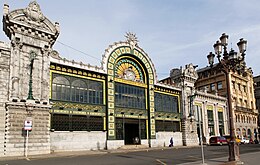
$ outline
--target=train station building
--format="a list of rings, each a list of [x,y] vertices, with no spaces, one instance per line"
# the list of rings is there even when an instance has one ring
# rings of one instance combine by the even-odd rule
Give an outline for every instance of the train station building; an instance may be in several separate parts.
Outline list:
[[[222,133],[226,134],[228,130],[226,121],[227,117],[225,98],[201,92],[196,96],[197,101],[192,100],[194,93],[194,84],[198,76],[192,64],[187,65],[183,68],[171,71],[170,78],[158,81],[155,66],[149,56],[139,44],[136,35],[128,32],[124,41],[115,42],[107,47],[103,53],[101,66],[95,66],[63,58],[57,51],[52,48],[60,33],[59,24],[53,23],[42,13],[39,4],[33,0],[26,8],[9,11],[9,6],[4,4],[3,30],[10,40],[9,44],[0,41],[0,156],[23,156],[25,149],[26,132],[24,128],[25,122],[32,122],[32,127],[29,132],[28,155],[43,154],[59,151],[99,150],[108,149],[117,149],[129,145],[144,147],[164,147],[169,145],[170,139],[174,138],[174,146],[188,145],[199,145],[198,132],[198,123],[209,123],[196,120],[197,111],[193,107],[200,107],[212,110],[212,122],[214,117],[214,124],[203,126],[203,136],[208,138],[212,135],[218,135]],[[218,112],[222,113],[222,120],[220,126],[218,119]],[[209,125],[211,129],[215,130],[214,134],[208,133]],[[206,112],[202,120],[209,120]]]

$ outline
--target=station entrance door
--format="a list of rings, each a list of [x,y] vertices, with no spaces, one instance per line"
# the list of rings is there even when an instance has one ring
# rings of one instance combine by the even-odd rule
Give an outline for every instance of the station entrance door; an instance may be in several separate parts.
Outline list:
[[[117,137],[118,141],[120,139],[124,140],[125,145],[129,145],[133,144],[136,145],[141,144],[141,139],[146,139],[146,120],[142,119],[137,119],[121,118],[117,118],[116,121],[116,127]]]

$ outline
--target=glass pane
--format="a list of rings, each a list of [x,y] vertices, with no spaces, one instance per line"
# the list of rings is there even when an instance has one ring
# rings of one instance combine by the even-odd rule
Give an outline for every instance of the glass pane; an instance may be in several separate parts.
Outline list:
[[[115,92],[115,102],[116,106],[121,107],[127,107],[132,108],[145,109],[145,104],[142,104],[142,102],[145,102],[145,89],[140,87],[130,86],[132,85],[126,85],[118,83],[116,83],[115,86],[116,91]]]

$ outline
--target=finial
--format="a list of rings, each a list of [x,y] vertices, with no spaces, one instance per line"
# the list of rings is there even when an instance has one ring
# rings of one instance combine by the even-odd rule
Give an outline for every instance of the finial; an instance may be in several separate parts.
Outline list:
[[[8,14],[9,12],[9,5],[8,4],[4,4],[3,10],[3,14],[4,16]]]
[[[129,32],[127,32],[125,36],[127,39],[127,41],[130,45],[131,49],[134,49],[138,42],[138,40],[136,36],[136,34]]]

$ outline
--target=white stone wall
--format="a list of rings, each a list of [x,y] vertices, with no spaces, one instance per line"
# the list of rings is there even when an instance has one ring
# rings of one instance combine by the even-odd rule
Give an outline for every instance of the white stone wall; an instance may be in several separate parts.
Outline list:
[[[156,140],[153,142],[152,147],[165,147],[169,146],[170,143],[170,139],[173,138],[173,145],[176,146],[182,146],[183,142],[182,144],[182,133],[180,132],[157,132],[156,135]]]
[[[107,149],[109,150],[118,149],[123,146],[124,146],[124,140],[107,140]]]
[[[75,131],[73,132],[61,131],[50,132],[50,136],[51,150],[52,152],[63,151],[72,151],[91,150],[104,150],[106,147],[106,132],[96,131],[86,132],[88,131],[81,131],[79,132]]]

